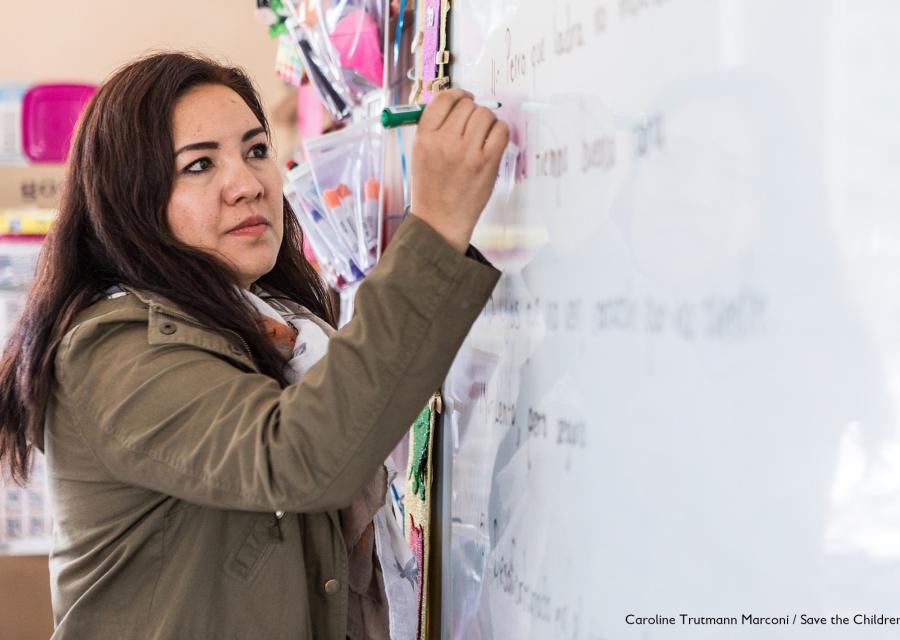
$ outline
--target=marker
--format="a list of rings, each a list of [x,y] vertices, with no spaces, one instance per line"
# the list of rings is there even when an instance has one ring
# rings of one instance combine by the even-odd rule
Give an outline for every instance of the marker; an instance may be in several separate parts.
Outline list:
[[[353,223],[353,212],[348,210],[346,203],[342,203],[342,199],[340,195],[339,191],[336,187],[335,189],[325,189],[322,194],[322,199],[326,207],[331,215],[330,218],[335,224],[336,228],[343,238],[345,244],[345,248],[349,251],[351,255],[358,253],[358,240],[357,231]]]
[[[353,193],[347,184],[341,183],[336,186],[334,190],[340,198],[340,210],[344,221],[353,231],[353,238],[355,242],[355,247],[360,264],[366,267],[371,266],[366,251],[365,246],[367,242],[366,237],[365,221],[361,219],[361,215],[366,215],[362,206],[353,196]]]
[[[342,253],[339,244],[341,239],[334,237],[331,233],[333,228],[325,218],[314,206],[310,206],[307,212],[304,208],[304,211],[310,218],[321,235],[321,239],[325,242],[329,249],[332,256],[341,272],[338,276],[345,282],[343,284],[355,282],[363,278],[363,274],[351,257]],[[339,287],[343,285],[338,282]]]
[[[384,128],[391,128],[408,125],[417,124],[425,108],[426,104],[415,104],[411,105],[402,105],[385,108],[382,112],[381,117],[381,122]],[[501,102],[492,101],[476,100],[475,105],[496,110],[502,106]]]
[[[378,210],[381,194],[380,183],[376,178],[372,177],[365,182],[364,189],[364,227],[366,234],[367,247],[371,256],[375,256],[377,244],[377,226]]]
[[[289,184],[285,186],[284,191],[303,229],[304,239],[312,248],[321,269],[325,271],[331,281],[336,283],[340,280],[346,282],[344,276],[338,272],[339,265],[327,239],[322,236],[315,215],[310,215],[301,195]],[[314,214],[318,215],[317,211],[313,210]],[[307,222],[310,216],[312,221]]]

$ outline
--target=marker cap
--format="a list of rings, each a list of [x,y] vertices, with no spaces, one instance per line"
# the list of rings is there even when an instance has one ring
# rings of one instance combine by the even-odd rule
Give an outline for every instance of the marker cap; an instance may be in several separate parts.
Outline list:
[[[323,193],[323,200],[326,205],[327,206],[332,209],[340,206],[340,196],[336,189],[326,189]]]
[[[380,182],[374,177],[367,180],[365,184],[364,190],[365,200],[377,200],[380,196]]]

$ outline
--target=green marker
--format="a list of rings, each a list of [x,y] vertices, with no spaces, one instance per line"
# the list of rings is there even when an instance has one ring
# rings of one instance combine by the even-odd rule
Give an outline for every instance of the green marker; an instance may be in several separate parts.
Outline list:
[[[381,116],[381,122],[384,128],[392,128],[401,126],[417,124],[425,108],[426,104],[413,104],[388,107],[383,110]],[[494,101],[486,101],[476,100],[475,105],[493,109],[498,109],[502,106],[501,103]]]

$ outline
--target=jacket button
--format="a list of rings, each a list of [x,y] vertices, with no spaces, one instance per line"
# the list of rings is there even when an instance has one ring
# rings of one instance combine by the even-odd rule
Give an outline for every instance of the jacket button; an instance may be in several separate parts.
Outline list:
[[[231,343],[233,344],[229,344],[229,349],[233,354],[238,355],[242,355],[244,354],[244,350],[238,345]]]
[[[329,595],[333,595],[337,593],[340,589],[340,584],[338,580],[335,579],[331,579],[325,582],[324,588],[325,592]]]
[[[175,333],[177,328],[175,324],[171,322],[163,322],[160,326],[160,332],[165,335],[171,335]]]

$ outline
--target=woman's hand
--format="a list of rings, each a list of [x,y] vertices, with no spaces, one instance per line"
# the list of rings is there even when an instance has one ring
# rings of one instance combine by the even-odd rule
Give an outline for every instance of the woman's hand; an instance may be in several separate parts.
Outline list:
[[[491,194],[497,177],[500,160],[509,140],[508,127],[488,108],[475,106],[471,93],[457,89],[439,92],[421,116],[413,146],[411,212],[426,222],[459,251],[464,252],[468,246],[474,228]]]

